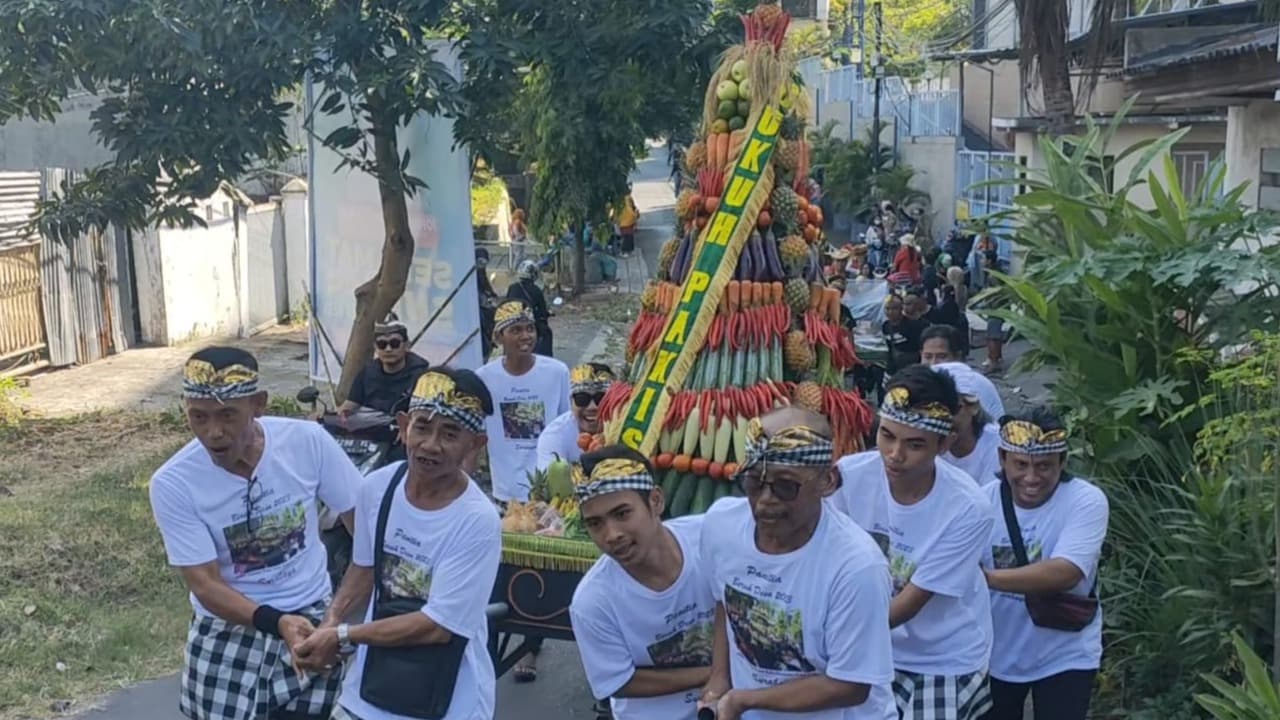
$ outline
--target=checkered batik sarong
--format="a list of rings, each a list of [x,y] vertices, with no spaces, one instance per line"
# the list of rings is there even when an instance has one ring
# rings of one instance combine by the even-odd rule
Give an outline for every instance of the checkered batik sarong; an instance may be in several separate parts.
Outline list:
[[[184,654],[185,666],[182,678],[179,705],[181,713],[192,720],[262,720],[282,712],[292,716],[329,717],[341,687],[342,673],[337,670],[324,675],[307,674],[300,678],[294,669],[288,648],[281,639],[212,617],[196,617],[191,624]],[[319,622],[327,605],[325,600],[300,612]]]
[[[979,720],[992,706],[988,678],[984,671],[958,676],[926,675],[895,671],[893,690],[900,720]]]

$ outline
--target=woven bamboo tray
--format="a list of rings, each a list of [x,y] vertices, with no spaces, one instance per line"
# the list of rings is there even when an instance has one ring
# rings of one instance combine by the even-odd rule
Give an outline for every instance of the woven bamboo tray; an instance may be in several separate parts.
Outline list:
[[[593,565],[600,555],[598,548],[590,541],[515,533],[503,533],[501,562],[513,565],[540,570],[585,573]]]

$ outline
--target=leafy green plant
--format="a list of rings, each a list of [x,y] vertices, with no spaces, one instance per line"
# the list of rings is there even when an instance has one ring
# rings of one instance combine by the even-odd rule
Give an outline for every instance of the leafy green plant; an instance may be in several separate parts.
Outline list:
[[[1026,177],[992,180],[994,185],[1023,185],[1029,190],[1015,199],[1012,240],[1026,261],[1021,276],[998,275],[1002,283],[994,292],[1008,309],[995,311],[1034,346],[1021,360],[1022,367],[1052,366],[1060,376],[1052,391],[1085,445],[1084,454],[1098,462],[1124,464],[1140,457],[1142,444],[1133,442],[1135,432],[1160,440],[1196,431],[1204,420],[1198,413],[1176,414],[1183,407],[1195,404],[1206,366],[1195,358],[1241,343],[1252,329],[1276,330],[1278,317],[1275,296],[1280,270],[1280,247],[1261,242],[1277,226],[1273,217],[1247,210],[1240,202],[1245,186],[1227,190],[1225,166],[1215,163],[1190,196],[1183,194],[1169,151],[1185,130],[1130,147],[1112,157],[1107,155],[1124,114],[1105,127],[1089,123],[1085,135],[1040,142],[1046,166],[1028,171]],[[1135,162],[1127,177],[1112,179],[1116,167],[1131,157]],[[1143,208],[1133,199],[1145,187],[1155,208]]]
[[[1234,685],[1219,677],[1205,676],[1204,680],[1213,687],[1215,694],[1196,694],[1195,701],[1218,720],[1273,720],[1280,717],[1280,684],[1274,684],[1263,661],[1239,636],[1233,634],[1230,639],[1239,660],[1243,682],[1240,686]]]
[[[0,378],[0,427],[15,427],[23,415],[23,411],[17,402],[17,397],[22,391],[15,380],[11,378]]]
[[[811,172],[822,183],[824,195],[830,197],[837,211],[859,215],[871,210],[882,200],[890,200],[900,208],[914,203],[929,204],[929,194],[911,186],[917,171],[911,166],[895,162],[893,151],[889,146],[881,146],[881,163],[877,171],[873,149],[873,139],[869,131],[865,140],[845,140],[836,134],[839,125],[837,121],[829,121],[809,134],[812,161]]]

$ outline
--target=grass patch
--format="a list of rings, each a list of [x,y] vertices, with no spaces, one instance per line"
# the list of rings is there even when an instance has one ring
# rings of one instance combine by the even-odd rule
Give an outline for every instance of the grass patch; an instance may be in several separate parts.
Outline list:
[[[83,711],[82,700],[178,668],[190,610],[181,582],[168,567],[150,509],[146,488],[151,472],[189,438],[176,413],[116,413],[47,420],[25,419],[15,427],[0,428],[0,550],[0,719],[47,717],[65,708],[72,712]]]

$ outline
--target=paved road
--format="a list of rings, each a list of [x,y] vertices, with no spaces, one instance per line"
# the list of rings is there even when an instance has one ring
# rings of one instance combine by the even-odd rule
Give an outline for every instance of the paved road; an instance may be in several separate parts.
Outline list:
[[[534,684],[516,685],[509,674],[498,681],[496,720],[593,720],[592,703],[576,648],[572,643],[547,642],[539,662],[540,677]],[[661,244],[670,236],[673,219],[674,196],[669,182],[665,147],[654,147],[648,160],[641,162],[633,176],[633,196],[641,215],[636,247],[642,260],[622,261],[619,292],[640,293],[646,268],[655,268]],[[143,683],[116,693],[104,699],[97,708],[83,712],[78,717],[88,720],[183,720],[177,709],[178,679],[176,675]],[[574,364],[587,357],[595,344],[587,331],[563,334],[557,329],[556,354],[567,363]]]

